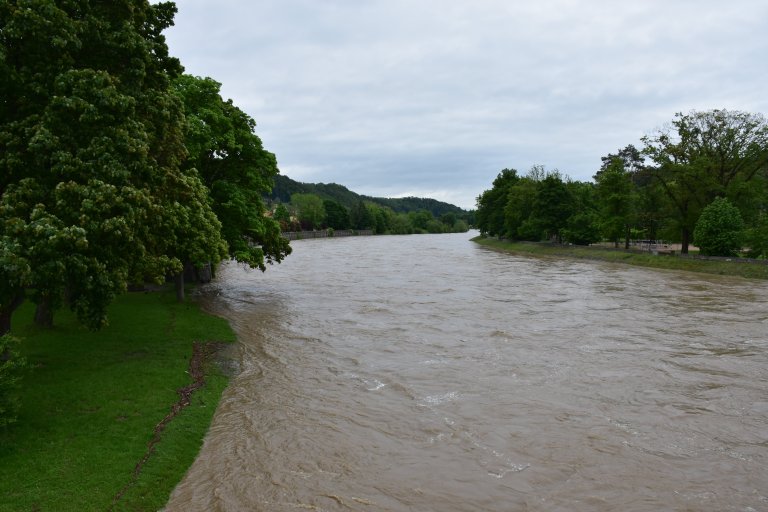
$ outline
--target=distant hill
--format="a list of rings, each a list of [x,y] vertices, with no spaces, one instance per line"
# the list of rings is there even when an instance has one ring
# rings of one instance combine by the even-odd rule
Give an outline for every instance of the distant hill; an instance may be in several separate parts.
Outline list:
[[[355,193],[344,186],[334,183],[327,184],[321,183],[306,183],[298,182],[284,175],[278,175],[275,179],[275,185],[271,194],[267,196],[270,200],[288,203],[292,194],[299,193],[312,193],[324,199],[335,200],[351,210],[361,200],[378,204],[390,208],[397,213],[423,210],[430,211],[434,217],[438,218],[445,213],[454,213],[461,216],[469,212],[455,205],[428,198],[407,197],[403,198],[383,198],[367,196]]]

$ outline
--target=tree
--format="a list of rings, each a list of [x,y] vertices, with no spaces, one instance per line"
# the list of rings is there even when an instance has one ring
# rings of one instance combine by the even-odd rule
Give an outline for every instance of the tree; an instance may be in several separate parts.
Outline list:
[[[428,210],[423,209],[413,212],[409,212],[409,216],[411,223],[414,228],[423,232],[429,232],[430,223],[435,220],[433,216]]]
[[[303,227],[307,227],[310,229],[316,229],[320,228],[325,217],[326,213],[324,207],[323,201],[319,196],[312,194],[304,194],[298,193],[291,196],[291,202],[296,209],[298,217],[301,222]]]
[[[350,213],[350,218],[353,229],[362,230],[370,229],[375,227],[375,220],[370,211],[361,199],[352,209]]]
[[[631,144],[620,150],[615,154],[609,153],[609,154],[601,158],[601,168],[597,173],[597,175],[606,170],[613,164],[616,159],[620,160],[623,165],[624,170],[631,175],[641,172],[644,168],[644,158],[641,152]]]
[[[562,229],[566,227],[568,218],[572,215],[573,211],[572,197],[566,184],[559,173],[555,171],[547,174],[545,178],[538,182],[535,197],[532,204],[531,218],[545,235],[549,238],[555,238],[558,242],[562,242]]]
[[[284,204],[280,203],[275,209],[273,214],[273,218],[280,224],[281,231],[290,231],[291,216],[289,211]]]
[[[617,248],[620,237],[625,239],[625,250],[629,247],[630,230],[633,213],[633,189],[630,175],[625,168],[624,160],[615,156],[602,170],[595,175],[596,189],[600,204],[600,222],[604,236],[613,242]]]
[[[701,211],[717,197],[728,197],[738,203],[743,193],[750,188],[746,185],[762,170],[768,166],[768,124],[762,115],[729,110],[711,110],[702,112],[694,111],[688,114],[677,113],[671,125],[643,138],[645,154],[649,155],[656,164],[650,171],[655,180],[659,183],[673,206],[681,231],[682,253],[687,253],[692,231]]]
[[[744,241],[748,250],[749,257],[754,258],[768,258],[768,214],[764,214],[758,218],[754,225],[746,230],[744,236]]]
[[[413,234],[413,227],[410,221],[408,214],[404,213],[394,213],[390,221],[389,232],[392,234]]]
[[[505,207],[507,203],[510,187],[514,186],[520,179],[515,169],[509,169],[505,168],[497,175],[492,184],[492,188],[483,192],[477,199],[477,225],[482,235],[499,236],[503,236],[505,232]]]
[[[210,191],[212,208],[222,225],[222,234],[228,245],[228,256],[253,268],[266,269],[265,263],[281,262],[291,251],[287,238],[282,238],[279,222],[265,215],[266,209],[262,197],[271,191],[278,170],[275,156],[264,149],[260,138],[254,133],[255,121],[233,104],[232,100],[224,101],[220,94],[220,84],[212,79],[181,75],[173,81],[174,90],[183,102],[186,119],[184,140],[189,156],[182,166],[189,173],[197,173]]]
[[[533,201],[536,195],[536,182],[528,177],[525,177],[520,179],[508,189],[507,198],[503,211],[504,215],[504,232],[505,236],[513,240],[540,240],[540,229],[531,226],[530,219],[533,207]]]
[[[326,213],[325,221],[327,226],[335,230],[345,230],[351,228],[351,222],[349,212],[346,208],[337,201],[325,199],[323,202],[324,209]]]
[[[374,203],[366,202],[365,206],[368,210],[371,218],[373,222],[372,227],[375,234],[383,234],[387,232],[389,228],[391,212],[390,208],[383,207]]]
[[[216,261],[222,244],[220,236],[213,230],[193,224],[201,219],[213,220],[202,184],[195,174],[183,175],[179,166],[185,154],[181,103],[169,90],[170,80],[182,71],[178,60],[169,57],[162,31],[171,25],[176,7],[171,3],[149,4],[146,0],[105,2],[82,0],[78,2],[18,1],[0,3],[0,91],[4,96],[0,108],[0,233],[5,261],[25,262],[29,269],[24,284],[39,307],[35,317],[43,324],[51,324],[53,311],[64,304],[76,311],[81,321],[93,329],[105,325],[107,304],[135,278],[162,279],[166,273],[181,271],[180,255],[205,251],[211,261]],[[2,298],[4,308],[19,302]]]
[[[736,256],[741,249],[742,239],[743,221],[739,210],[725,198],[716,198],[711,204],[704,208],[696,224],[694,232],[694,243],[699,247],[701,255],[714,256]]]
[[[596,188],[592,183],[575,181],[566,183],[569,189],[573,200],[573,214],[569,217],[563,230],[563,236],[564,240],[570,243],[578,245],[588,245],[596,242],[600,240],[599,223],[596,206]]]

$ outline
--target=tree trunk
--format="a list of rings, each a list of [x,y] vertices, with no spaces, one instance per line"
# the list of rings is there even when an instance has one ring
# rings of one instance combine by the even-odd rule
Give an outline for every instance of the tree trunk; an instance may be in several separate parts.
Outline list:
[[[683,227],[682,230],[681,254],[688,254],[690,239],[690,232],[687,227]]]
[[[184,281],[184,272],[183,270],[174,277],[175,284],[176,296],[178,302],[184,302],[185,298]]]
[[[34,318],[34,323],[39,327],[49,329],[53,327],[53,309],[51,306],[51,300],[49,296],[43,296],[39,303],[36,306]]]
[[[10,333],[11,329],[11,321],[13,312],[24,302],[24,294],[20,293],[13,299],[11,301],[8,306],[0,309],[0,336]]]
[[[629,224],[626,225],[625,236],[625,250],[629,250],[630,245],[631,230]]]

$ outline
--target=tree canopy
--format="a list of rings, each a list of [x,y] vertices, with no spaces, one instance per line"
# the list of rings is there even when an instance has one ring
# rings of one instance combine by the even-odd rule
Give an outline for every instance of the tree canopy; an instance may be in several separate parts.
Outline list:
[[[274,178],[278,173],[275,155],[265,150],[259,137],[254,133],[255,121],[230,101],[224,101],[220,95],[220,84],[212,79],[182,75],[174,81],[174,89],[183,101],[186,116],[185,143],[190,155],[183,166],[188,174],[197,173],[209,189],[213,210],[222,224],[222,234],[229,247],[228,256],[263,271],[266,263],[280,262],[290,251],[288,241],[280,236],[280,227],[277,221],[264,215],[266,210],[262,197],[270,192]]]
[[[761,173],[765,173],[768,162],[768,124],[763,115],[759,114],[725,110],[710,110],[676,114],[671,124],[643,138],[645,146],[644,151],[656,164],[648,170],[668,198],[680,227],[683,252],[687,252],[692,231],[702,210],[717,197],[728,197],[738,203],[753,193],[748,185]]]
[[[686,114],[678,113],[669,125],[643,138],[644,148],[640,151],[631,145],[601,158],[593,183],[576,182],[536,165],[523,178],[513,169],[503,169],[488,189],[477,198],[477,225],[483,234],[525,240],[559,239],[571,243],[589,243],[603,238],[617,243],[623,237],[627,248],[630,239],[656,239],[660,237],[681,242],[683,254],[687,252],[695,226],[699,233],[696,238],[703,242],[702,252],[711,252],[706,243],[713,238],[711,229],[729,232],[733,242],[728,250],[716,249],[731,254],[744,239],[752,256],[768,253],[765,237],[768,213],[768,124],[762,115],[726,110],[711,110]],[[741,233],[740,224],[734,220],[727,229],[719,227],[711,216],[735,219],[734,210],[743,221],[745,232]],[[729,201],[712,203],[720,197]]]
[[[0,334],[10,329],[10,315],[27,294],[38,306],[38,321],[50,324],[54,309],[67,305],[90,327],[97,328],[105,324],[107,305],[133,281],[162,280],[169,274],[180,274],[184,264],[216,263],[228,255],[263,269],[264,259],[279,261],[289,250],[275,222],[264,218],[260,195],[267,192],[276,170],[274,156],[262,149],[251,119],[219,97],[215,81],[182,77],[180,61],[170,56],[162,32],[172,24],[176,8],[171,2],[152,4],[145,0],[55,2],[51,0],[11,0],[0,4],[0,189],[0,274],[7,277],[0,286]],[[183,94],[183,84],[198,85],[208,96],[196,103]],[[217,108],[223,121],[201,134],[200,124],[212,119]]]

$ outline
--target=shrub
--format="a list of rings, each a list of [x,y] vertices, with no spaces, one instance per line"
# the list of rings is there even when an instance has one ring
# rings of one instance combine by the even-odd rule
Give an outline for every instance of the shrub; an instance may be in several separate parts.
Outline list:
[[[735,256],[741,248],[744,224],[739,210],[725,198],[717,198],[704,209],[698,220],[694,230],[694,244],[699,247],[701,255],[712,256]]]
[[[18,411],[20,404],[18,392],[22,372],[26,365],[26,361],[20,356],[16,350],[18,344],[18,340],[8,335],[0,336],[0,429],[16,421]]]

